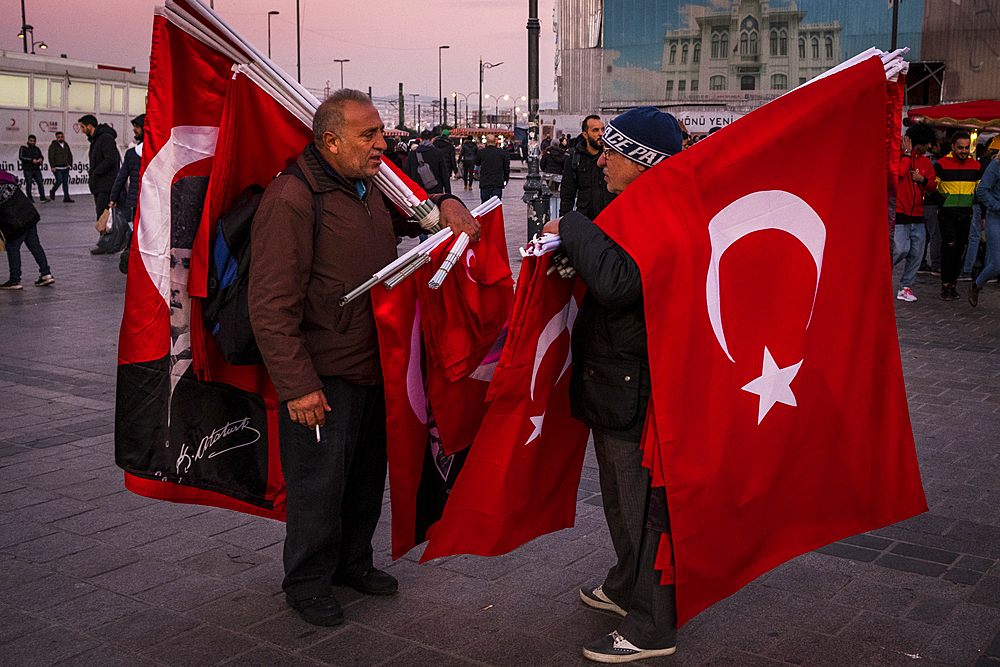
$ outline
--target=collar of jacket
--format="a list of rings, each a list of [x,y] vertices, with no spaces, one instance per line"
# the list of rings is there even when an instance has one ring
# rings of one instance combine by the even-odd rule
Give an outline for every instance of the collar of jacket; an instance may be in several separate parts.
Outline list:
[[[314,192],[326,192],[340,189],[357,198],[358,196],[355,186],[337,172],[333,168],[320,153],[314,142],[310,142],[301,155],[306,167],[304,172]],[[365,191],[365,200],[372,190],[370,179],[364,179]]]

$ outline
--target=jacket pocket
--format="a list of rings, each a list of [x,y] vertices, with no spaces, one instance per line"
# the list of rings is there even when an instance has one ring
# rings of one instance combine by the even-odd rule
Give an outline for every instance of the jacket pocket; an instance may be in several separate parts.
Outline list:
[[[631,428],[637,423],[639,415],[642,366],[638,363],[622,362],[618,361],[606,367],[589,364],[584,365],[581,376],[581,405],[585,420],[591,428],[621,431]]]

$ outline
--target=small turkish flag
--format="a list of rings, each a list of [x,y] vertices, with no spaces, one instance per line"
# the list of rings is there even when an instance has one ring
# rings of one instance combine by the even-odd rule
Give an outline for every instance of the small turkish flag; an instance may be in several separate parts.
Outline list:
[[[641,175],[597,218],[597,224],[631,254],[642,272],[655,411],[647,431],[645,458],[656,484],[666,485],[680,624],[782,562],[838,539],[905,519],[926,510],[908,415],[891,294],[886,217],[887,84],[881,59],[875,57],[788,93]],[[814,161],[816,142],[822,142],[823,168]]]

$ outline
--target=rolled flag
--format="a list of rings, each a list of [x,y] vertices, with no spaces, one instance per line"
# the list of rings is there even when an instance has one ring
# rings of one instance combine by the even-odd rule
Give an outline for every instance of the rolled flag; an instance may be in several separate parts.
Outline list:
[[[432,289],[438,289],[441,285],[448,274],[458,260],[468,247],[470,239],[466,233],[462,232],[456,240],[439,269],[428,283],[428,287]]]
[[[436,233],[432,236],[395,260],[375,274],[361,285],[339,299],[339,305],[343,306],[369,290],[376,285],[386,280],[405,269],[425,255],[429,258],[429,253],[435,249],[452,235],[451,228],[446,228]],[[424,260],[417,266],[412,268],[415,270],[428,260]],[[395,281],[393,286],[399,282]],[[406,275],[410,275],[411,271]]]

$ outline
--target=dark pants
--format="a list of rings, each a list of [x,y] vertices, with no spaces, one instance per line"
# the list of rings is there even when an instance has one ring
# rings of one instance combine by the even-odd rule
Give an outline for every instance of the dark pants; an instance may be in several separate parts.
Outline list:
[[[952,207],[939,207],[938,216],[941,238],[941,277],[942,285],[955,285],[963,264],[965,251],[967,246],[972,215],[971,207],[966,208]]]
[[[463,181],[466,186],[470,187],[473,185],[474,177],[474,171],[475,167],[473,161],[462,161]]]
[[[58,168],[54,170],[54,184],[50,192],[50,197],[54,199],[56,191],[61,185],[63,189],[63,193],[64,199],[69,199],[70,197],[68,190],[69,168],[64,169]]]
[[[940,270],[941,256],[941,239],[938,221],[938,211],[939,207],[937,205],[924,203],[924,216],[923,216],[926,233],[926,250],[927,256],[924,261],[934,270]]]
[[[503,189],[501,188],[484,188],[480,187],[481,197],[481,202],[484,203],[492,197],[495,196],[502,199]]]
[[[650,473],[642,464],[642,452],[638,443],[619,439],[605,433],[593,431],[605,515],[618,561],[609,571],[601,590],[628,613],[618,630],[622,636],[641,648],[647,649],[672,647],[676,642],[676,624],[675,585],[660,585],[660,572],[653,569],[661,533],[646,527],[646,511],[650,485]]]
[[[45,253],[40,243],[37,231],[37,225],[33,225],[25,235],[9,243],[6,250],[11,281],[20,282],[21,276],[21,265],[20,247],[23,242],[28,248],[39,267],[39,275],[49,274],[50,270]]]
[[[107,192],[92,193],[95,201],[96,215],[95,220],[99,219],[105,209],[109,208],[111,192]]]
[[[32,197],[32,184],[36,182],[40,200],[44,200],[46,199],[42,174],[40,171],[24,171],[25,183],[25,191],[28,198],[33,200]]]
[[[325,377],[323,391],[332,410],[326,414],[326,425],[321,428],[322,441],[317,443],[315,429],[291,421],[285,401],[279,405],[280,456],[286,487],[287,508],[283,590],[293,601],[329,595],[332,590],[331,578],[335,574],[350,578],[361,576],[373,566],[371,541],[381,512],[387,465],[385,400],[382,386],[359,386],[334,377]]]

